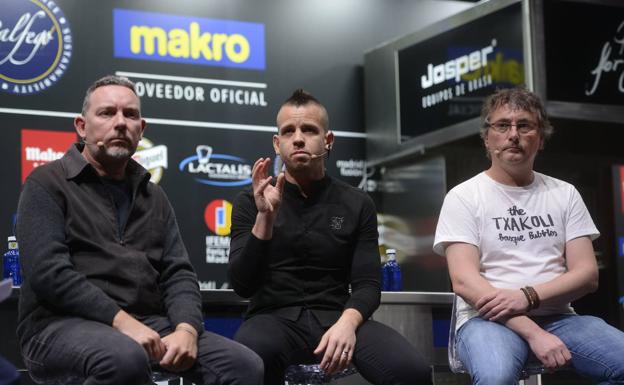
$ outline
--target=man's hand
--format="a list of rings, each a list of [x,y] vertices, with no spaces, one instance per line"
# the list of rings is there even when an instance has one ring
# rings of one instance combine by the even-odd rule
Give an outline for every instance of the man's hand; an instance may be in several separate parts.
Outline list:
[[[272,177],[268,175],[268,169],[270,165],[270,158],[260,158],[255,163],[252,170],[252,182],[254,199],[259,213],[270,213],[274,218],[277,214],[281,202],[284,183],[284,174],[280,172],[275,187],[270,184]]]
[[[157,332],[140,322],[121,309],[114,317],[112,325],[113,327],[131,338],[144,348],[150,359],[159,361],[165,353],[166,349],[165,345]]]
[[[529,305],[528,300],[521,290],[503,289],[495,289],[479,298],[475,304],[476,309],[482,318],[492,321],[499,321],[510,317],[516,315],[525,313]]]
[[[542,332],[537,333],[527,340],[531,349],[535,355],[542,363],[546,369],[553,370],[564,366],[568,364],[572,357],[566,345],[556,336],[543,330]]]
[[[351,362],[356,341],[355,331],[362,321],[362,316],[357,310],[351,309],[347,309],[338,321],[324,333],[318,346],[313,353],[317,355],[324,354],[320,366],[327,374],[332,374],[344,370]]]
[[[184,323],[179,325],[174,332],[161,339],[166,347],[166,353],[158,365],[172,372],[179,372],[187,370],[195,363],[197,356],[197,333],[191,325]]]

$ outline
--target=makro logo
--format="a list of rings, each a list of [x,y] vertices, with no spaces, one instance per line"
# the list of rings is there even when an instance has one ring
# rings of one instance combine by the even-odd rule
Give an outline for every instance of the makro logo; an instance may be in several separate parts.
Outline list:
[[[474,71],[486,66],[488,62],[487,56],[492,53],[496,44],[495,38],[491,44],[478,50],[473,51],[468,54],[458,57],[437,65],[430,63],[427,66],[427,74],[421,76],[421,85],[422,89],[426,89],[434,85],[453,79],[458,83],[461,79],[462,75],[468,74],[469,72]]]
[[[225,154],[214,154],[212,147],[205,145],[200,145],[196,147],[196,155],[191,156],[182,160],[179,165],[179,170],[185,172],[195,175],[195,179],[198,183],[215,186],[224,187],[243,186],[251,183],[251,165],[243,158]]]
[[[164,171],[168,166],[168,154],[167,147],[164,145],[155,146],[148,138],[142,138],[138,144],[136,153],[131,157],[151,173],[150,181],[157,184],[162,178]]]
[[[180,16],[166,14],[118,9],[113,10],[114,35],[114,55],[118,57],[154,61],[159,61],[261,70],[265,70],[265,56],[264,25],[259,23]]]
[[[207,205],[204,212],[204,219],[207,226],[213,233],[222,236],[230,235],[231,220],[232,204],[226,200],[218,200],[214,200]]]
[[[76,142],[76,132],[64,132],[43,130],[25,129],[21,129],[21,179],[23,184],[26,178],[34,168],[62,157],[72,144]]]
[[[72,37],[69,24],[62,11],[53,1],[41,0],[2,0],[2,11],[0,15],[0,89],[5,92],[15,94],[31,94],[40,92],[54,85],[67,70],[72,54]]]

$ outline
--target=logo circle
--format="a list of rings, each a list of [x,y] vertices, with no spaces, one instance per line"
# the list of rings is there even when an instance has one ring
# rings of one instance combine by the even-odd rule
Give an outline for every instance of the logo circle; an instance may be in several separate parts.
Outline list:
[[[13,94],[34,94],[42,91],[54,85],[64,74],[68,68],[72,54],[72,37],[70,25],[60,7],[51,1],[27,0],[3,0],[2,12],[0,16],[0,21],[4,32],[0,41],[0,90]]]
[[[231,220],[232,204],[226,200],[218,199],[209,203],[206,207],[204,213],[204,219],[207,226],[215,235],[226,236],[230,234],[231,224]]]

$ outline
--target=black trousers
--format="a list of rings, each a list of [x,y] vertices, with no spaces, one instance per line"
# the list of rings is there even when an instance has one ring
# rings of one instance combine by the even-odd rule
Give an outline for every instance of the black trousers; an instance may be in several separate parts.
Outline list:
[[[264,362],[265,376],[264,385],[284,385],[284,371],[291,364],[319,363],[322,357],[313,356],[313,352],[326,330],[309,310],[303,310],[296,322],[277,315],[269,314],[256,315],[245,321],[236,334],[234,339],[250,348],[258,354]],[[406,339],[393,329],[376,321],[367,320],[356,331],[356,344],[354,349],[352,362],[363,378],[375,385],[408,385],[431,384],[431,369],[420,354]]]
[[[144,349],[132,339],[108,325],[79,318],[66,318],[53,322],[22,346],[22,354],[29,373],[35,382],[42,383],[53,379],[80,378],[85,380],[84,385],[138,385],[150,382],[150,363]],[[227,338],[208,332],[203,332],[198,339],[198,357],[194,366],[179,375],[199,385],[262,385],[262,362],[251,350]],[[154,316],[140,320],[164,337],[171,332],[171,325],[166,317]]]

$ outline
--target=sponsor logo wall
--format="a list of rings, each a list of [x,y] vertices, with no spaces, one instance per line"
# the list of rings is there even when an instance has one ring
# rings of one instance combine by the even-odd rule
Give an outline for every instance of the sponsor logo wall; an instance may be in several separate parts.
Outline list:
[[[226,266],[229,250],[232,203],[241,190],[250,186],[252,165],[257,158],[274,155],[271,139],[275,131],[275,115],[280,104],[295,88],[304,87],[328,105],[337,141],[327,165],[329,174],[358,186],[363,178],[364,141],[360,106],[342,106],[344,99],[359,100],[360,85],[355,80],[337,93],[335,71],[329,63],[318,65],[317,55],[347,62],[341,55],[356,57],[361,63],[363,49],[377,44],[361,42],[350,52],[342,47],[306,49],[311,34],[285,25],[274,0],[236,2],[225,7],[207,6],[205,1],[188,2],[188,8],[163,0],[150,1],[148,9],[122,0],[77,2],[69,0],[4,0],[0,17],[0,110],[5,134],[0,149],[8,158],[0,168],[4,201],[0,204],[0,234],[10,235],[10,216],[15,212],[21,185],[33,168],[60,157],[77,139],[72,120],[79,113],[86,88],[97,78],[112,73],[128,77],[135,82],[148,126],[133,158],[150,171],[152,182],[159,184],[167,194],[176,212],[179,227],[203,288],[227,288]],[[354,61],[340,76],[347,78],[358,63]],[[345,24],[336,22],[335,29],[343,29]],[[340,93],[340,103],[332,101]],[[335,38],[335,33],[328,30],[326,34]]]

